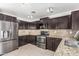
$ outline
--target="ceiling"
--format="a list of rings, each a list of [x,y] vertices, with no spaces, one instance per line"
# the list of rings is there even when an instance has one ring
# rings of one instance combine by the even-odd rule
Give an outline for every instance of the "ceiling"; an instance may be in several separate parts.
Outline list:
[[[77,9],[79,9],[79,3],[0,3],[0,12],[1,12],[13,15],[18,17],[19,18],[23,19],[21,20],[30,21],[28,20],[33,21],[37,19],[38,21],[39,19],[47,16],[54,15],[60,13],[69,11]],[[47,10],[49,7],[53,7],[53,13],[47,12]],[[32,19],[30,19],[27,17],[32,15],[33,16]],[[32,11],[33,11],[37,12],[33,14]]]

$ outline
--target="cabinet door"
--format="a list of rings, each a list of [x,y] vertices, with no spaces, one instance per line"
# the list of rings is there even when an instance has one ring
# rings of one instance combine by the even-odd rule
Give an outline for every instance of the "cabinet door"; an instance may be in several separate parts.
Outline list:
[[[61,38],[53,38],[52,43],[52,50],[55,51],[56,51],[58,47],[60,42],[61,42]]]
[[[27,37],[25,36],[19,36],[18,43],[19,41],[18,45],[19,43],[19,46],[23,46],[23,45],[27,44]]]
[[[36,44],[36,36],[28,35],[30,36],[25,37],[27,38],[27,42],[32,44]]]
[[[48,27],[47,25],[48,29],[56,29],[56,23],[52,22],[53,23],[48,23]]]
[[[58,17],[57,20],[57,24],[56,28],[59,29],[68,29],[68,24],[69,26],[68,22],[69,20],[69,16],[61,16],[63,17]]]
[[[3,54],[6,53],[10,52],[11,51],[12,51],[13,46],[12,45],[12,41],[5,41],[7,42],[2,42],[2,50]]]
[[[47,38],[47,42],[46,47],[47,49],[52,50],[52,39],[51,38]]]
[[[33,22],[29,23],[29,24],[28,28],[31,29],[36,29],[36,26],[34,22]]]
[[[48,37],[47,40],[46,48],[55,52],[57,48],[58,47],[60,42],[61,42],[61,38],[52,38]]]
[[[75,30],[79,30],[79,11],[76,11],[72,12],[72,29]]]
[[[48,25],[48,29],[70,29],[68,28],[69,22],[69,15],[65,16],[59,17],[56,18],[52,18],[50,21],[49,19]]]
[[[12,16],[6,15],[5,16],[5,21],[7,21],[11,22],[12,20]]]
[[[4,15],[2,14],[0,14],[0,20],[4,20]]]

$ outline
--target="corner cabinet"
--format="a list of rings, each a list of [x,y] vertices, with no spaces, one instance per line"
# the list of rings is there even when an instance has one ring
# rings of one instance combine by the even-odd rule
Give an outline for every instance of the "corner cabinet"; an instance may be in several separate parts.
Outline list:
[[[47,37],[47,40],[46,49],[51,50],[55,52],[57,49],[62,39],[60,38],[55,38]]]
[[[71,15],[72,17],[72,29],[75,30],[79,30],[79,10],[77,11],[73,11]]]

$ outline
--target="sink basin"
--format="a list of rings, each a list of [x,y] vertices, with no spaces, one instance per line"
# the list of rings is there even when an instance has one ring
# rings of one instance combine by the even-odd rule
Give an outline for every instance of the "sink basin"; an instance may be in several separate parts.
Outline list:
[[[79,46],[79,41],[73,40],[65,40],[64,43],[66,46],[74,47],[78,48]]]

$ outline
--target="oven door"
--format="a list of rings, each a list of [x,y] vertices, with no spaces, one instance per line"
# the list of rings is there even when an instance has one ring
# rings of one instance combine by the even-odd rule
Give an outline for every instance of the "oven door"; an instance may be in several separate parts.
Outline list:
[[[46,37],[44,36],[37,36],[37,42],[44,43],[46,43]]]

